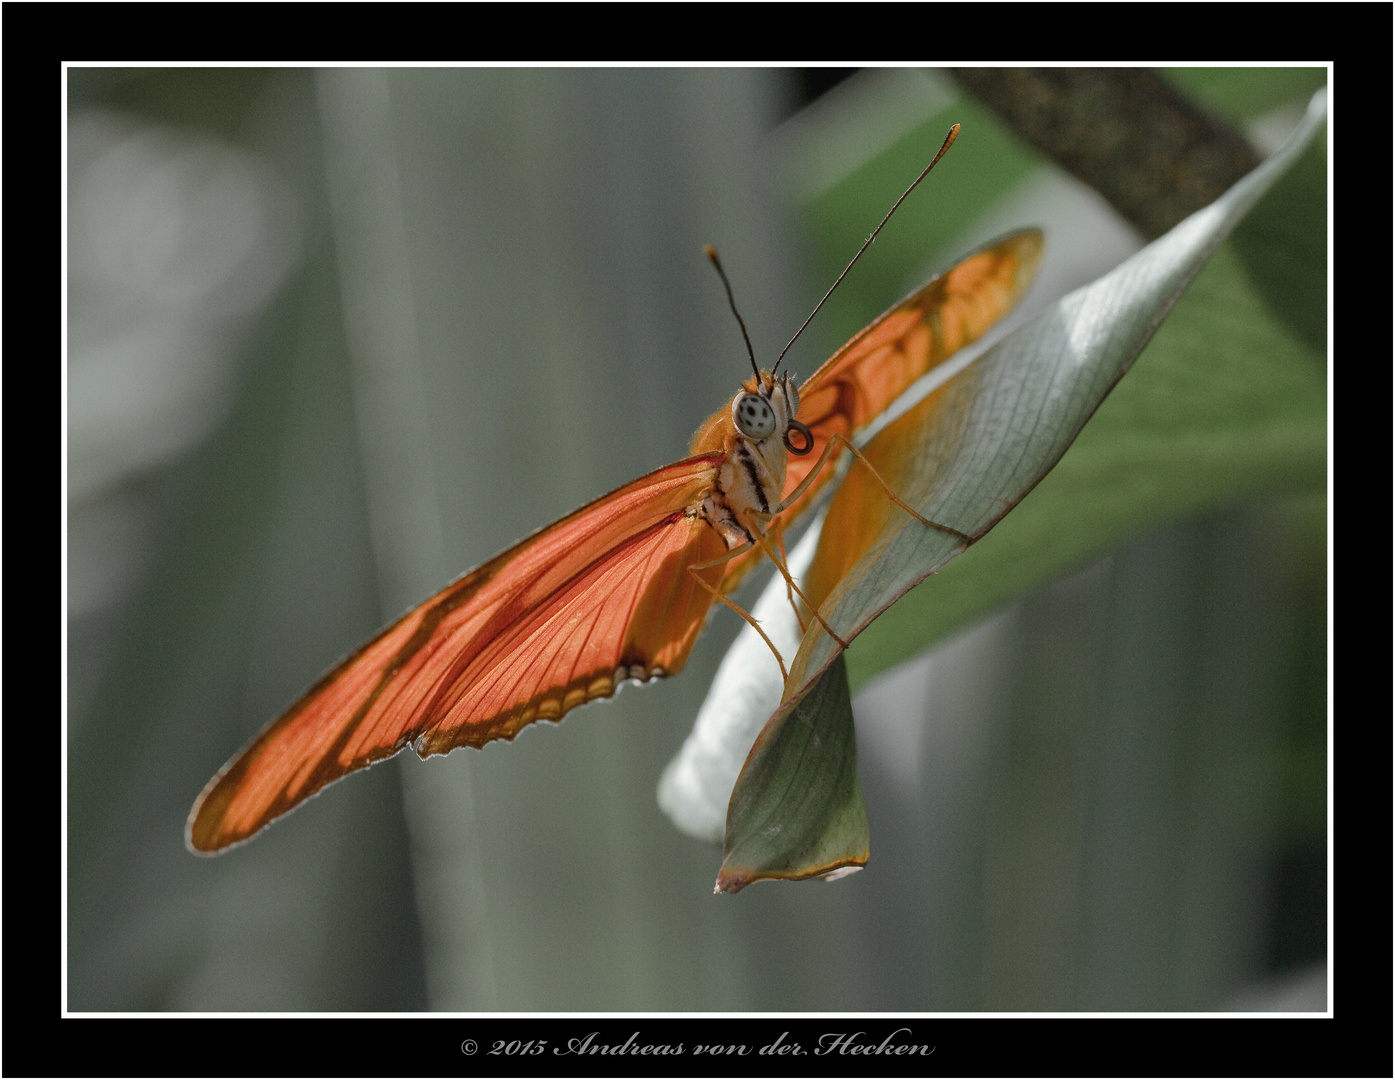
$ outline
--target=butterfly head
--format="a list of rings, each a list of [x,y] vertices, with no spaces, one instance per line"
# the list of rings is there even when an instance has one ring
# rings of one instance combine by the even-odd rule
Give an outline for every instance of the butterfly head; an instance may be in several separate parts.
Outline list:
[[[799,456],[805,455],[812,449],[814,441],[810,429],[796,418],[799,404],[798,392],[788,372],[775,376],[762,372],[759,377],[748,380],[744,388],[732,401],[732,419],[739,433],[747,439],[757,443],[778,435],[789,452]]]

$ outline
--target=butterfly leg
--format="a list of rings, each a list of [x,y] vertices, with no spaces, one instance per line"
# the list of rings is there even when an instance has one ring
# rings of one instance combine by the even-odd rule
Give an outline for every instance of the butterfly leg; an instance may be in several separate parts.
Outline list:
[[[825,620],[816,606],[811,603],[795,582],[787,567],[770,546],[768,534],[762,533],[756,537],[756,543],[775,565],[786,581],[787,591],[792,590],[812,613],[827,633],[845,649],[849,647],[849,643],[840,637]],[[801,617],[800,624],[803,629],[803,621]]]
[[[689,566],[688,571],[699,585],[713,595],[713,597],[729,607],[748,623],[760,635],[772,652],[780,669],[783,683],[788,680],[788,673],[779,651],[755,618],[702,578],[698,571],[723,563],[751,549],[754,545],[748,543],[740,546],[715,559],[699,564]]]
[[[835,446],[834,439],[841,439],[841,436],[834,435],[827,443],[820,457],[801,483],[771,512],[771,516],[777,515],[792,506],[805,492],[826,465]],[[841,440],[846,443],[846,439]]]
[[[882,488],[891,502],[926,526],[954,535],[967,545],[972,544],[974,538],[952,527],[938,523],[923,516],[897,496],[890,486],[886,483],[863,453],[850,441],[843,436],[835,433],[830,440],[836,439],[846,444],[856,457],[867,469]]]
[[[781,557],[787,565],[788,555],[783,536],[783,522],[778,518],[773,518],[770,532],[775,540]],[[786,580],[787,598],[795,614],[801,633],[807,630],[807,624],[803,614],[795,600],[795,595],[792,585],[792,580]]]
[[[779,513],[794,503],[803,493],[827,462],[836,442],[846,446],[867,469],[882,488],[890,501],[926,526],[952,534],[967,544],[973,543],[974,538],[952,527],[940,524],[924,517],[897,496],[864,455],[849,439],[838,433],[832,433],[821,457],[800,485],[796,487],[773,513]]]

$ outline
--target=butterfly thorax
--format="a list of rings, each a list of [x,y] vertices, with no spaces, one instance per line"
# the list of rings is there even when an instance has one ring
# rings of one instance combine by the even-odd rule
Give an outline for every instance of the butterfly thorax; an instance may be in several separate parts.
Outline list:
[[[694,441],[694,454],[719,450],[723,455],[713,489],[702,505],[703,516],[718,530],[729,550],[754,541],[765,532],[770,516],[779,509],[783,496],[789,450],[799,450],[800,443],[790,443],[790,431],[802,427],[795,418],[798,407],[798,393],[788,373],[775,376],[762,372],[759,378],[751,377],[733,400],[730,414],[718,416]]]

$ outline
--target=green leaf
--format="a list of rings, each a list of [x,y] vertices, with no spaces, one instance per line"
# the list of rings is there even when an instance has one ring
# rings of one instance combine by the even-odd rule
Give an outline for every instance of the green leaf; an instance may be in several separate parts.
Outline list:
[[[1090,286],[1071,294],[950,380],[870,442],[864,452],[893,489],[924,516],[979,539],[1034,488],[1062,456],[1227,234],[1300,154],[1321,120],[1315,115],[1282,151],[1212,204]],[[1074,455],[1067,481],[1080,475],[1086,499],[1038,498],[1049,527],[1032,538],[1034,551],[1017,552],[1041,580],[1126,535],[1254,484],[1284,479],[1321,480],[1325,446],[1325,373],[1296,339],[1263,316],[1263,304],[1227,253],[1210,288],[1187,305],[1186,314],[1162,339],[1164,361],[1145,368],[1100,430],[1105,444]],[[838,577],[821,611],[844,640],[858,634],[903,593],[960,553],[959,538],[888,510],[880,534],[864,541],[862,562]],[[863,468],[854,468],[830,504],[829,519],[843,529],[865,520],[876,499],[875,482]],[[839,646],[815,624],[791,667],[791,684],[820,670]],[[817,577],[831,533],[827,529],[809,577]]]
[[[850,656],[853,684],[1039,581],[1054,576],[1132,532],[1259,484],[1321,483],[1325,467],[1325,374],[1311,314],[1287,321],[1267,312],[1276,290],[1256,285],[1237,244],[1223,251],[1148,349],[1147,362],[1102,409],[1102,402],[1227,235],[1300,155],[1324,119],[1325,101],[1318,99],[1288,144],[1224,196],[1093,284],[1066,297],[947,382],[871,441],[864,451],[893,489],[921,514],[978,540],[1031,491],[1008,525],[958,566],[974,569],[944,576],[871,630]],[[857,635],[915,584],[948,563],[967,546],[953,533],[925,527],[890,505],[863,468],[854,466],[827,512],[845,538],[852,521],[876,526],[858,537],[854,552],[831,556],[827,536],[806,584],[823,574],[834,582],[819,608],[844,641]],[[784,701],[759,741],[777,749],[797,703],[813,690],[843,648],[814,623],[791,665]],[[773,773],[790,787],[820,782],[765,762],[757,772],[749,761],[732,795],[732,807],[759,801],[747,788]],[[1042,482],[1098,408],[1100,413],[1060,468]],[[1265,207],[1255,220],[1272,224],[1286,217]],[[808,820],[800,831],[819,833],[821,823]]]
[[[864,866],[868,858],[868,821],[857,776],[854,725],[845,665],[838,656],[820,681],[797,701],[789,701],[756,740],[742,774],[750,779],[734,793],[727,817],[724,860],[716,883],[716,891],[736,892],[756,880],[843,876]]]
[[[1213,255],[1144,350],[1132,372],[1110,394],[1059,464],[991,535],[875,621],[848,655],[850,681],[854,688],[1035,586],[1063,576],[1131,536],[1256,490],[1323,488],[1327,457],[1325,140],[1319,137]]]

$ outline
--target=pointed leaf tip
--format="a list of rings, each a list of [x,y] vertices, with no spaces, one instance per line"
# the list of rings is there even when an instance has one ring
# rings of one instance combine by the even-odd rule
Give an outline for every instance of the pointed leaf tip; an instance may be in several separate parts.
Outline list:
[[[735,892],[757,880],[794,880],[829,875],[843,876],[867,862],[869,838],[867,817],[857,777],[854,726],[844,658],[840,654],[831,662],[823,677],[811,684],[801,698],[786,701],[755,742],[733,795],[728,813],[723,863],[715,891]]]

